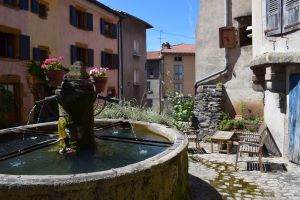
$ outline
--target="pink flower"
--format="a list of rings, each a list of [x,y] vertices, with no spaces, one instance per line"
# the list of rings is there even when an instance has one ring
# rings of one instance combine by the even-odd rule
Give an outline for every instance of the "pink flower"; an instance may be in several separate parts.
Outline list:
[[[63,56],[59,56],[58,59],[58,60],[63,61],[64,59],[64,57]]]
[[[41,67],[42,69],[46,69],[46,65],[44,64],[42,64]]]

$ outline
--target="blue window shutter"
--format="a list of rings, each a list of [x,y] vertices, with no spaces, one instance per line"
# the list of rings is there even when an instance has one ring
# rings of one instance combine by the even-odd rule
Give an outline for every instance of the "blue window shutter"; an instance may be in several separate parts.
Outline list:
[[[20,35],[19,37],[20,43],[19,41],[20,48],[19,46],[20,52],[20,59],[23,60],[30,60],[30,37],[26,35]]]
[[[101,18],[100,21],[100,32],[101,34],[105,34],[105,30],[104,32],[105,28],[105,23],[104,19]]]
[[[282,1],[280,0],[266,0],[266,22],[267,22],[266,26],[267,30],[264,30],[268,37],[269,36],[277,34],[280,34],[282,30],[281,29],[281,21],[282,15],[281,11],[282,7]]]
[[[76,60],[77,62],[77,47],[73,45],[71,45],[71,64],[73,64]]]
[[[4,4],[11,5],[13,5],[13,0],[4,0]]]
[[[101,67],[107,67],[106,64],[106,53],[102,51],[101,54]]]
[[[117,54],[113,54],[113,59],[112,68],[114,69],[118,69],[119,67],[119,55]]]
[[[41,50],[38,48],[33,48],[33,60],[38,61],[42,61],[41,58],[42,60]]]
[[[90,66],[94,66],[94,50],[92,49],[88,49],[88,64],[89,68]]]
[[[31,11],[34,13],[38,14],[39,12],[39,5],[37,0],[31,0]]]
[[[118,37],[118,31],[117,24],[113,24],[112,27],[112,38],[113,38],[117,39]]]
[[[75,7],[74,6],[70,6],[70,24],[72,24],[72,25],[77,27],[78,26],[77,17],[77,12]]]
[[[28,0],[19,0],[19,8],[23,10],[28,10],[29,9],[29,5]]]
[[[93,15],[90,13],[86,13],[87,21],[87,30],[89,31],[93,31]]]

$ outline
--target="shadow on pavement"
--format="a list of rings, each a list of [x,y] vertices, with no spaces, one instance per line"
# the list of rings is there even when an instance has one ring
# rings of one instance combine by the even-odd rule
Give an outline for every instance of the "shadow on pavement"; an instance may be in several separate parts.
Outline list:
[[[188,182],[188,192],[186,200],[222,200],[222,196],[221,195],[216,189],[206,182],[199,178],[190,174],[189,173]]]

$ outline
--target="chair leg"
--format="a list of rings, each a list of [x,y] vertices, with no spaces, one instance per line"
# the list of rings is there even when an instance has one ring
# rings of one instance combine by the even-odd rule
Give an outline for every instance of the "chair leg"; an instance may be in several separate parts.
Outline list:
[[[263,170],[262,163],[262,152],[263,151],[259,150],[259,162],[260,172],[264,171]]]
[[[211,153],[213,153],[213,141],[211,141]]]
[[[237,164],[239,155],[240,151],[239,153],[240,149],[240,146],[238,146],[236,156],[235,168],[237,171]]]

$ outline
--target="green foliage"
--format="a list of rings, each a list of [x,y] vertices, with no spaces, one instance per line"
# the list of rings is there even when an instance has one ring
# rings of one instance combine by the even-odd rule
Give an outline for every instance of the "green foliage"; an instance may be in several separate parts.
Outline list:
[[[172,116],[165,113],[160,114],[156,112],[146,108],[139,106],[132,102],[124,102],[123,105],[112,103],[107,105],[100,114],[95,117],[100,119],[104,118],[111,119],[120,119],[138,121],[143,121],[152,123],[156,123],[172,127],[182,131],[186,130],[189,127],[188,122],[184,122],[176,121]]]
[[[185,97],[181,94],[177,93],[175,93],[175,95],[170,97],[171,103],[173,110],[172,114],[174,118],[177,122],[180,121],[189,122],[191,119],[193,115],[194,107],[194,101],[193,97],[189,96],[190,97]]]
[[[44,82],[46,82],[46,77],[44,72],[40,65],[36,63],[36,62],[32,60],[32,61],[29,62],[27,66],[28,67],[28,71],[30,74],[35,76],[39,78]]]

